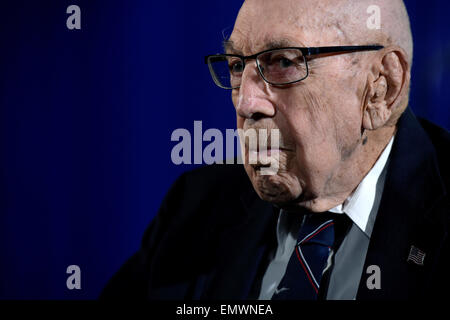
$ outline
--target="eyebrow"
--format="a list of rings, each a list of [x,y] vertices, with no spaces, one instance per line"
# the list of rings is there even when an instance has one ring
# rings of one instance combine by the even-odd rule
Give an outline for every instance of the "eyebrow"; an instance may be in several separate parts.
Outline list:
[[[297,47],[298,45],[299,44],[295,44],[292,40],[286,39],[279,39],[277,40],[272,40],[263,45],[261,51],[286,47]],[[226,53],[234,53],[242,55],[242,51],[235,48],[234,43],[232,40],[224,40],[223,43],[223,47]]]

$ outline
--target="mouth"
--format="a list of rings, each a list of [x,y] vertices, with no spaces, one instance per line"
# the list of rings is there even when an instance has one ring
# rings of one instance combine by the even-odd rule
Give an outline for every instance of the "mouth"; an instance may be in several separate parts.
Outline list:
[[[257,149],[250,149],[249,152],[249,156],[252,157],[252,156],[256,159],[261,158],[265,158],[274,156],[278,156],[280,154],[281,148],[260,148],[259,150]]]
[[[280,154],[280,152],[291,152],[294,150],[283,147],[279,147],[263,146],[262,147],[261,145],[256,148],[247,148],[249,155],[253,155],[253,156],[257,155],[261,157],[268,156],[276,156]]]
[[[275,165],[278,169],[279,167],[280,156],[282,152],[292,152],[293,150],[288,148],[280,147],[269,147],[259,146],[259,148],[253,149],[248,149],[248,162],[253,169],[257,172],[264,168],[273,168]]]
[[[255,172],[259,172],[264,168],[270,168],[271,166],[270,164],[266,164],[256,163],[258,164],[253,164],[251,165],[252,167]]]

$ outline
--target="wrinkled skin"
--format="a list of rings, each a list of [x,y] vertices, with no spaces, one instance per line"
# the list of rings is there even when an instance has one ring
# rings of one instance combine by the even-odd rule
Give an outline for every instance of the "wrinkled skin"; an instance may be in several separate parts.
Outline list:
[[[257,70],[255,61],[249,61],[244,70],[241,87],[232,91],[232,99],[237,115],[237,127],[243,129],[279,129],[281,138],[279,152],[279,168],[276,175],[262,175],[259,166],[246,163],[245,169],[257,193],[262,199],[292,210],[301,206],[315,212],[323,212],[341,203],[350,195],[374,164],[396,130],[395,123],[407,105],[412,44],[409,37],[399,37],[396,31],[385,29],[397,25],[388,23],[388,18],[396,19],[404,13],[401,1],[379,1],[382,11],[389,12],[380,31],[367,30],[365,25],[367,17],[366,7],[376,1],[358,1],[358,7],[346,1],[320,1],[304,0],[246,0],[241,9],[228,43],[227,52],[248,55],[254,54],[273,46],[279,47],[288,46],[305,47],[320,46],[380,44],[385,46],[384,50],[315,56],[309,62],[310,73],[308,78],[298,83],[282,87],[273,86],[263,81]],[[409,33],[409,21],[404,22],[403,27]],[[248,144],[244,151],[248,158]]]

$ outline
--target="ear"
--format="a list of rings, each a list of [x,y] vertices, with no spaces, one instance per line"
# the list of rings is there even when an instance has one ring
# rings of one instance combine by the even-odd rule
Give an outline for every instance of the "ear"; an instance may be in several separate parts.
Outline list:
[[[363,107],[363,118],[362,124],[364,129],[375,130],[381,127],[394,125],[399,117],[406,107],[410,77],[409,65],[405,51],[399,47],[393,46],[382,50],[375,56],[372,68],[368,76],[365,103]]]

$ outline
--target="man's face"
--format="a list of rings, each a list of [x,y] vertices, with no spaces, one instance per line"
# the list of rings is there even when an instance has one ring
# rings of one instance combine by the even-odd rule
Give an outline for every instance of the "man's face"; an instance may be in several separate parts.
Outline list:
[[[308,61],[309,77],[298,83],[283,87],[272,86],[264,81],[259,74],[254,60],[249,60],[243,73],[241,87],[232,91],[232,99],[237,115],[237,127],[243,129],[279,129],[281,138],[279,153],[279,169],[276,175],[262,175],[259,167],[245,162],[245,168],[256,191],[262,199],[282,205],[295,200],[302,206],[319,210],[315,205],[318,200],[333,199],[339,194],[340,174],[345,167],[349,165],[353,152],[357,147],[361,138],[362,102],[364,94],[364,72],[360,72],[364,64],[361,60],[357,61],[352,54],[343,54],[313,57]],[[327,7],[319,8],[316,1],[297,1],[293,0],[279,1],[260,0],[246,2],[240,12],[230,39],[233,48],[229,49],[229,53],[252,55],[270,47],[291,46],[300,47],[317,46],[348,45],[338,23],[325,19]],[[248,145],[245,152],[248,160]]]

